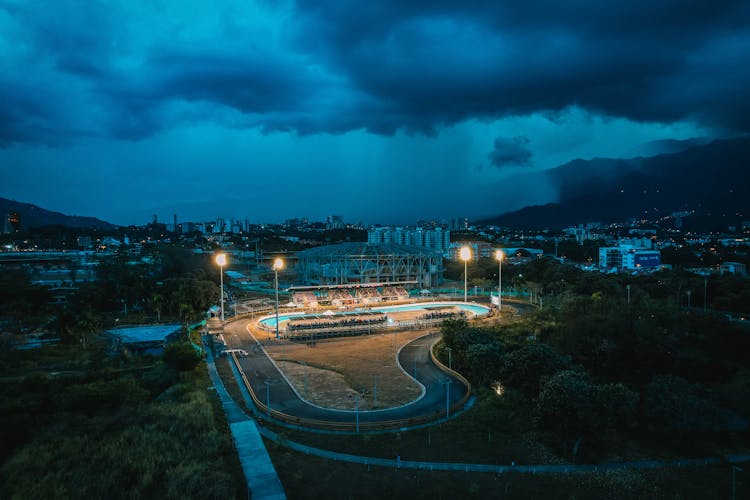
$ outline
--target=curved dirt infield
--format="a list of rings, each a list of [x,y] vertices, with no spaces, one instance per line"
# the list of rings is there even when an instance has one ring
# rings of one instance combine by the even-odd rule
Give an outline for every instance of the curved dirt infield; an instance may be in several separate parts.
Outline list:
[[[251,323],[247,320],[238,320],[225,325],[224,337],[230,348],[245,349],[249,355],[238,358],[238,364],[258,401],[264,405],[268,402],[272,411],[278,411],[291,418],[321,422],[327,425],[338,424],[343,428],[350,426],[356,421],[364,426],[403,421],[405,426],[412,421],[436,420],[445,416],[446,403],[451,407],[466,399],[468,388],[460,379],[446,374],[432,362],[429,352],[430,346],[439,339],[439,334],[433,333],[411,342],[411,348],[404,348],[398,353],[401,376],[409,378],[404,372],[416,369],[417,381],[424,386],[424,395],[404,405],[382,409],[381,399],[385,393],[381,382],[377,385],[377,410],[365,411],[368,398],[362,398],[363,405],[358,412],[347,409],[337,409],[323,408],[305,401],[272,360],[265,354],[265,347],[273,349],[270,344],[284,345],[286,341],[263,340],[263,346],[249,334]],[[313,349],[323,349],[325,344],[319,342]],[[375,402],[374,397],[369,400]]]
[[[428,332],[403,332],[331,339],[317,342],[314,348],[305,343],[282,343],[267,345],[266,352],[273,358],[302,398],[318,406],[335,409],[354,410],[358,403],[360,410],[380,409],[400,406],[412,402],[422,395],[422,387],[396,363],[396,353],[402,346]]]

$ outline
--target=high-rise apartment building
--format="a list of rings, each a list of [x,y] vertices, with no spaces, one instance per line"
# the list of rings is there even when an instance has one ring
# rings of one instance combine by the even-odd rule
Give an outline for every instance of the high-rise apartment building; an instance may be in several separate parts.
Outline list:
[[[427,230],[419,227],[415,228],[393,227],[376,227],[368,230],[368,243],[373,244],[385,244],[392,243],[402,245],[428,248],[443,253],[448,251],[450,243],[450,231],[442,228],[438,228]]]

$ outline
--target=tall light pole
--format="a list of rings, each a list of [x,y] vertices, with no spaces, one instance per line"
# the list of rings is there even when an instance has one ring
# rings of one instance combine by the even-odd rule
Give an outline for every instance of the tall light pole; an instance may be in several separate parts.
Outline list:
[[[221,322],[224,323],[224,301],[223,278],[223,268],[227,263],[227,257],[225,253],[220,253],[215,256],[215,261],[220,268],[220,293],[221,315]]]
[[[467,246],[465,246],[460,249],[460,259],[464,261],[465,266],[464,279],[465,277],[464,296],[464,302],[467,302],[467,264],[471,257],[471,249]]]
[[[442,379],[441,384],[445,385],[446,389],[446,418],[449,418],[450,414],[450,408],[449,399],[451,379],[447,378],[443,380]]]
[[[273,265],[273,269],[275,274],[275,304],[276,326],[276,339],[279,339],[279,302],[278,279],[278,271],[283,268],[284,262],[282,259],[277,257],[274,261]]]
[[[495,252],[495,256],[498,261],[498,270],[499,268],[498,275],[498,311],[501,311],[502,307],[502,263],[504,256],[503,250],[498,250]]]
[[[266,390],[267,402],[267,415],[270,420],[271,415],[270,398],[270,383],[269,381],[265,381]]]

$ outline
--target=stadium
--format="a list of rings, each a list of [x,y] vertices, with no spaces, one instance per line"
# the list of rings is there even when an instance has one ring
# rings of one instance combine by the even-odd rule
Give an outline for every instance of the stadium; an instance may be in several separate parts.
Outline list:
[[[428,288],[438,285],[442,282],[443,266],[442,254],[426,248],[406,246],[395,244],[371,244],[363,243],[345,243],[318,247],[298,252],[297,274],[300,282],[309,285],[328,285],[402,283],[413,282],[418,288]]]

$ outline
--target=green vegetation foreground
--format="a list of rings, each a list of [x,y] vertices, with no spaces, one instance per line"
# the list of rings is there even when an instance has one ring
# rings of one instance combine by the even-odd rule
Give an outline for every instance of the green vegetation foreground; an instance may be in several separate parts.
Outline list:
[[[206,390],[210,386],[204,364],[193,371],[178,372],[159,359],[145,356],[132,359],[106,356],[94,346],[84,352],[64,347],[54,347],[14,353],[14,360],[5,359],[1,375],[4,379],[0,391],[0,413],[5,417],[0,432],[0,456],[1,468],[0,497],[21,499],[44,498],[234,498],[245,496],[242,477],[221,408],[215,396]]]

